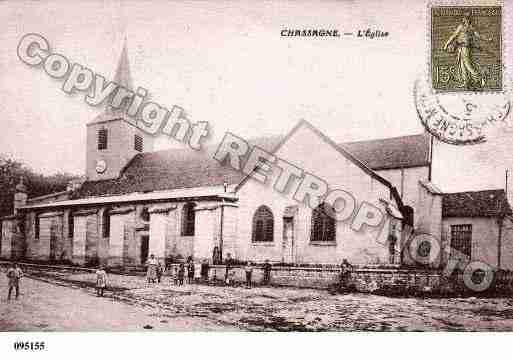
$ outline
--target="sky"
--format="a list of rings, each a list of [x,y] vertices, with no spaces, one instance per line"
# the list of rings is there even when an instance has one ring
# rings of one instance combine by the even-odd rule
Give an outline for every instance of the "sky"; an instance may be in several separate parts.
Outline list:
[[[49,40],[52,50],[111,79],[114,73],[125,37],[134,85],[148,89],[154,101],[170,108],[175,104],[184,108],[192,121],[209,121],[213,134],[210,142],[215,143],[227,130],[245,138],[287,133],[301,118],[307,120],[337,142],[399,136],[424,132],[413,102],[413,86],[416,79],[426,74],[428,57],[427,6],[425,1],[275,1],[271,2],[181,1],[37,1],[0,1],[0,87],[2,132],[0,136],[0,153],[15,158],[44,173],[65,172],[83,174],[85,170],[85,127],[102,109],[88,106],[83,100],[84,94],[67,95],[61,90],[62,82],[51,78],[39,68],[29,67],[18,59],[15,48],[26,33],[39,33]],[[454,146],[436,143],[434,152],[433,181],[444,191],[472,190],[504,187],[504,171],[513,169],[512,132],[499,129],[490,134],[487,144],[471,146]],[[364,39],[354,37],[314,38],[280,37],[280,30],[290,28],[335,28],[343,33],[369,29],[389,32],[386,38]],[[504,51],[511,65],[512,37],[505,33]],[[168,138],[158,138],[158,150],[179,145]],[[506,21],[510,21],[512,2],[505,3]]]

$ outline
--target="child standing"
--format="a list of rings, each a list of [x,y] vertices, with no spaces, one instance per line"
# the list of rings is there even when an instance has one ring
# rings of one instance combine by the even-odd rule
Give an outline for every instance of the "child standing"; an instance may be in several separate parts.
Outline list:
[[[19,293],[19,283],[23,274],[22,270],[19,267],[17,263],[15,263],[8,269],[7,273],[9,289],[8,290],[8,300],[10,300],[12,291],[14,288],[15,292],[15,298],[18,299]]]
[[[252,278],[252,273],[253,269],[252,265],[250,261],[248,261],[245,267],[246,280],[246,284],[247,288],[251,288]]]
[[[227,274],[226,279],[226,285],[232,285],[234,283],[235,275],[235,271],[231,269],[230,269]]]
[[[191,257],[190,256],[188,263],[187,270],[188,284],[192,284],[193,283],[195,266],[194,267],[194,263]]]
[[[174,285],[178,285],[178,266],[176,265],[172,267],[173,275],[173,281]]]
[[[105,287],[106,289],[107,283],[107,274],[103,266],[100,266],[96,272],[96,288],[97,296],[102,296],[103,298],[104,292]]]
[[[180,263],[180,265],[178,271],[178,278],[179,284],[181,287],[184,283],[185,268],[184,263]]]
[[[164,270],[164,269],[161,262],[159,261],[156,269],[157,283],[161,284],[161,280]]]
[[[201,264],[198,260],[194,265],[194,281],[197,285],[200,281],[201,277]]]

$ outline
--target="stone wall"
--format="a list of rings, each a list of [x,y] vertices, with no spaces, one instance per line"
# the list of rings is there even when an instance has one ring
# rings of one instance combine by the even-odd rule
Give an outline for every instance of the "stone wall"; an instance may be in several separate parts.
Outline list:
[[[407,270],[395,268],[384,269],[376,268],[356,268],[351,273],[351,281],[358,291],[365,292],[372,292],[382,290],[390,290],[390,287],[394,287],[399,291],[403,290],[416,291],[437,291],[443,283],[442,275],[437,271],[429,270]],[[326,289],[335,286],[339,281],[340,269],[335,267],[316,268],[310,267],[299,267],[273,266],[271,273],[271,285]],[[214,281],[224,281],[226,270],[226,265],[211,265],[209,271],[209,280]],[[245,271],[244,266],[231,266],[234,282],[245,283]],[[253,266],[252,280],[256,285],[263,282],[263,270],[261,266]],[[179,265],[174,263],[167,273],[173,273],[173,268]]]

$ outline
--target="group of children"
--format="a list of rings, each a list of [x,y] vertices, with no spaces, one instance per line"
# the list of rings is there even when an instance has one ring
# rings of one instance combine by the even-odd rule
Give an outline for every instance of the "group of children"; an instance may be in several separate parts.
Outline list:
[[[204,281],[208,280],[208,270],[209,264],[205,261],[201,262],[193,262],[192,258],[188,258],[187,264],[181,263],[177,266],[174,266],[171,274],[174,285],[183,285],[185,278],[185,273],[187,270],[187,284],[199,283],[203,280]]]
[[[202,282],[204,283],[209,281],[209,275],[210,267],[207,259],[200,262],[194,262],[190,256],[186,263],[181,263],[172,267],[171,272],[171,278],[174,285],[183,286],[186,277],[187,279],[187,284],[199,283]],[[164,268],[160,262],[155,259],[152,254],[146,263],[147,267],[147,283],[160,283],[164,272]],[[107,287],[107,274],[104,267],[100,266],[96,272],[96,290],[98,296],[103,296],[105,288]],[[232,285],[235,281],[236,270],[229,259],[226,263],[224,278],[225,285]],[[252,281],[253,265],[249,261],[244,268],[246,283],[248,288],[252,286]],[[264,275],[263,280],[263,284],[270,284],[271,264],[267,260],[263,267]]]

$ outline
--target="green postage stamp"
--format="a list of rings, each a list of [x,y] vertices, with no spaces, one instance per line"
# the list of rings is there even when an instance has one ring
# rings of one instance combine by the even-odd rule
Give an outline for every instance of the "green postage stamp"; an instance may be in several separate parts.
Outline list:
[[[500,6],[480,7],[456,6],[439,6],[431,8],[431,76],[433,89],[442,92],[471,91],[502,91],[502,86],[502,10]]]

